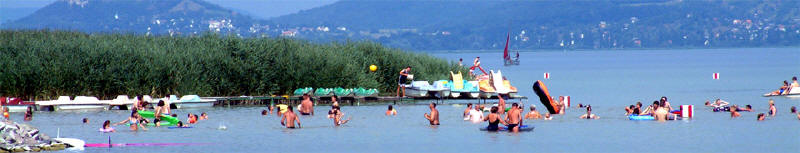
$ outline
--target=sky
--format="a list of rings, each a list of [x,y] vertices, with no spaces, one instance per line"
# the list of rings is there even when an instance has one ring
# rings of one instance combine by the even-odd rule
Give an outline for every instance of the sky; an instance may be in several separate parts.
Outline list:
[[[241,13],[246,13],[256,18],[265,19],[293,13],[300,11],[322,6],[336,2],[338,0],[205,0],[207,1],[237,11],[244,11]],[[45,6],[57,0],[0,0],[0,9],[6,9],[8,10],[20,8],[35,8],[37,9]]]

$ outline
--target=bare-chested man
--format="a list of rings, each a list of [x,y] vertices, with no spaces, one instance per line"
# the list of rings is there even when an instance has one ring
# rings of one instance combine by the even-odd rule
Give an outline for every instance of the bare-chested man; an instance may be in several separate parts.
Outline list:
[[[313,103],[311,102],[310,97],[308,94],[304,94],[303,96],[303,100],[301,102],[301,107],[299,111],[301,115],[314,115]]]
[[[431,103],[430,102],[429,107],[431,111],[430,114],[426,113],[425,112],[424,117],[429,121],[431,125],[438,125],[440,124],[439,119],[439,113],[437,109],[436,108],[435,109],[436,105],[435,103]]]
[[[505,117],[506,121],[507,124],[508,122],[507,128],[508,128],[510,132],[518,132],[519,130],[519,126],[521,126],[521,119],[522,119],[521,115],[521,111],[517,103],[513,103],[512,106],[512,107],[506,115]]]
[[[281,121],[281,125],[286,126],[286,128],[295,128],[294,122],[295,123],[296,121],[297,125],[297,128],[301,128],[301,124],[298,117],[297,116],[293,111],[293,107],[291,106],[287,106],[287,110],[282,116]]]
[[[530,108],[530,112],[525,115],[525,119],[537,119],[541,118],[541,114],[537,111],[536,110],[535,106],[531,105]]]
[[[505,103],[506,105],[504,98],[500,95],[498,94],[499,99],[498,106],[500,110],[497,112],[501,115],[505,114],[505,108],[506,110]]]

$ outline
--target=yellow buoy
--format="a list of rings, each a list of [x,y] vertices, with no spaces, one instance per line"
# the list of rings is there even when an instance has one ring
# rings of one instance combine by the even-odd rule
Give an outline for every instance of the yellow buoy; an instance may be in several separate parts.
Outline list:
[[[377,70],[377,66],[375,65],[370,65],[369,68],[370,71],[375,72]]]

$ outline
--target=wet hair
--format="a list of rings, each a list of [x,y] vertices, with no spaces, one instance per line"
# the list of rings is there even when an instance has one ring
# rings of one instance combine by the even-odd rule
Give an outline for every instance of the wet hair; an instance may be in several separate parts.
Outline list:
[[[477,56],[479,57],[475,57],[479,59],[481,57]]]
[[[636,105],[637,107],[641,107],[642,105],[642,103],[641,102],[637,102]]]
[[[463,61],[463,59],[461,58],[459,58],[459,61]]]
[[[157,118],[153,120],[153,123],[157,123],[161,121],[161,119],[159,118]]]
[[[196,119],[199,119],[199,116],[195,114],[195,115],[192,116]]]
[[[666,96],[662,96],[661,99],[665,100],[663,101],[668,101],[667,97]]]
[[[587,111],[591,111],[592,110],[591,105],[589,105],[586,107]]]
[[[653,105],[658,106],[659,106],[659,101],[655,101],[654,100]]]
[[[519,106],[518,103],[512,103],[512,107],[518,107]]]
[[[137,94],[136,99],[140,101],[144,101],[142,95],[138,95]]]
[[[764,116],[766,115],[764,113],[760,113],[757,115],[757,119],[759,119]]]
[[[177,114],[172,114],[169,116],[176,117],[177,117]]]
[[[261,114],[263,115],[267,115],[268,113],[268,111],[266,110],[262,110]]]
[[[82,123],[88,123],[89,121],[89,119],[87,118],[83,118],[82,121]]]
[[[797,111],[795,106],[792,106],[790,109],[791,113],[796,113]]]
[[[110,120],[106,120],[105,122],[104,120],[103,126],[100,128],[104,128],[110,124]]]
[[[436,107],[436,103],[433,103],[432,101],[431,105],[433,105],[434,109]]]
[[[393,110],[393,106],[392,105],[388,105],[388,109],[386,110]]]
[[[332,97],[332,101],[334,99],[339,99],[339,97],[335,95],[333,95]]]
[[[287,108],[288,111],[293,111],[293,107],[290,105],[288,105]]]
[[[537,108],[536,107],[532,105],[531,107],[530,105],[530,110],[533,111]]]
[[[202,112],[201,115],[207,115],[207,113],[206,112]]]
[[[137,113],[137,111],[131,111],[130,117],[135,117],[135,116]]]
[[[792,80],[795,81],[797,80],[797,77],[793,77]]]
[[[492,108],[491,106],[491,111],[489,112],[493,113],[497,113],[498,111],[498,107],[497,106],[493,106]]]
[[[178,121],[176,125],[179,127],[182,127],[184,125],[182,121]]]
[[[748,104],[749,105],[745,105],[746,108],[748,109],[752,109],[752,106]]]
[[[165,106],[165,104],[164,100],[159,100],[158,104],[156,105],[159,106]]]
[[[472,103],[468,103],[467,106],[469,107],[473,105]]]

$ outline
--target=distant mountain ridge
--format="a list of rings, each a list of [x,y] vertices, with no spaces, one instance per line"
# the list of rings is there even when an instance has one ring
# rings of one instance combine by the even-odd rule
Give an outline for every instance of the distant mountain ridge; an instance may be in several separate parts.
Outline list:
[[[210,23],[219,23],[220,31],[238,31],[237,27],[228,27],[225,22],[246,25],[254,22],[250,17],[201,0],[60,0],[40,9],[28,16],[4,25],[4,27],[14,29],[61,29],[91,32],[110,32],[161,33],[178,34],[191,31],[208,31]]]
[[[398,0],[343,0],[334,4],[273,19],[272,22],[283,24],[287,27],[304,27],[324,25],[337,27],[341,26],[356,30],[347,37],[353,39],[361,38],[374,40],[390,46],[418,49],[497,49],[501,47],[506,33],[511,32],[513,36],[512,49],[576,49],[621,48],[722,47],[745,47],[797,45],[800,40],[800,1],[792,0],[755,0],[749,1],[727,0],[644,0],[629,1],[609,0],[552,0],[510,1],[444,0],[440,1]],[[343,39],[342,35],[332,35],[304,34],[300,33],[298,37],[321,41]],[[397,32],[403,29],[412,29],[417,32]]]
[[[630,1],[610,0],[499,0],[495,1],[473,0],[343,0],[324,6],[266,20],[257,20],[243,14],[200,0],[62,0],[47,6],[24,18],[1,25],[7,29],[61,29],[91,32],[113,32],[149,34],[188,35],[209,31],[232,34],[244,37],[290,37],[318,42],[354,40],[366,40],[375,41],[391,47],[417,50],[502,49],[507,32],[512,35],[510,49],[612,49],[641,48],[698,48],[798,46],[800,41],[800,0],[634,0]]]

